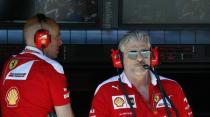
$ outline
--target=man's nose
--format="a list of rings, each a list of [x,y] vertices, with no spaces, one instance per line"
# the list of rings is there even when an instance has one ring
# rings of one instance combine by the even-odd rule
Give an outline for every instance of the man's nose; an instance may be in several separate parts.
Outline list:
[[[137,61],[142,61],[143,57],[139,52],[137,56]]]

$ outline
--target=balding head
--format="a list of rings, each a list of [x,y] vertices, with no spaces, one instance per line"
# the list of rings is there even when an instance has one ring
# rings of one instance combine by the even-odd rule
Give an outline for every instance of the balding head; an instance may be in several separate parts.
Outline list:
[[[51,35],[53,33],[53,29],[56,28],[58,28],[58,26],[56,22],[54,20],[47,17],[44,19],[47,21],[41,20],[43,21],[39,21],[39,17],[38,19],[37,15],[33,17],[28,19],[27,21],[26,19],[26,22],[24,26],[24,37],[26,44],[27,45],[31,46],[35,46],[34,41],[34,36],[37,30],[38,31],[40,29],[44,29],[48,30]]]

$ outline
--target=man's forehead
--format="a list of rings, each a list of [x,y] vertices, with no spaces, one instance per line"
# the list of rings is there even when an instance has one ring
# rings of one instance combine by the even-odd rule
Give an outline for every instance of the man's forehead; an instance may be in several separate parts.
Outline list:
[[[125,49],[145,49],[149,48],[148,44],[144,41],[140,40],[136,40],[134,41],[130,41],[125,45]]]

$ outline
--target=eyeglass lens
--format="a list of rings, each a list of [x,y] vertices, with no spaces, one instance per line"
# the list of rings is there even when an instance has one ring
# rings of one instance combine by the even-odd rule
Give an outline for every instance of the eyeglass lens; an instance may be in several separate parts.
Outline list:
[[[140,55],[145,58],[150,58],[150,50],[141,50],[139,51],[133,50],[129,51],[128,50],[127,57],[131,59],[133,59],[131,60],[137,59],[138,55]]]

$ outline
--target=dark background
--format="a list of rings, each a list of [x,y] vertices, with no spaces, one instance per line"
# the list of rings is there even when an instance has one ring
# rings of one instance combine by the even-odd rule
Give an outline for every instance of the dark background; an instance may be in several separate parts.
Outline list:
[[[85,44],[83,45],[73,44],[71,45],[64,45],[61,50],[61,53],[58,59],[63,66],[68,80],[69,89],[71,90],[72,107],[77,117],[84,117],[88,116],[88,114],[95,89],[98,84],[110,77],[117,75],[116,69],[112,67],[112,64],[110,54],[110,48],[116,48],[116,45],[112,44],[101,45],[89,44],[90,45]],[[193,111],[195,117],[206,117],[210,116],[208,107],[210,103],[209,98],[209,88],[210,63],[208,62],[193,62],[192,59],[185,62],[179,60],[175,61],[167,61],[165,58],[165,61],[162,61],[156,70],[159,74],[164,76],[175,80],[179,82],[185,92]],[[23,48],[23,45],[1,45],[1,53],[4,49],[6,52],[1,54],[2,57],[0,63],[2,69],[2,64],[9,54],[15,54]],[[179,46],[173,45],[155,45],[159,47],[160,56],[169,56],[161,49],[168,47],[180,48]],[[191,45],[186,45],[182,48],[191,47]],[[205,49],[210,49],[207,45]],[[173,53],[179,53],[179,51]],[[194,53],[193,56],[197,56]],[[200,47],[205,47],[204,45]],[[160,59],[164,60],[164,58]]]
[[[37,13],[41,12],[57,20],[61,27],[61,36],[64,43],[58,61],[63,65],[65,73],[68,79],[69,89],[71,90],[72,106],[77,117],[87,117],[90,107],[94,92],[98,84],[112,76],[117,75],[116,69],[113,69],[110,54],[110,49],[115,48],[123,33],[130,30],[144,30],[148,32],[151,37],[153,46],[158,46],[160,55],[160,63],[156,70],[159,74],[173,79],[180,83],[184,90],[194,113],[195,117],[210,117],[209,107],[210,103],[209,96],[210,84],[209,86],[210,70],[210,13],[209,15],[210,4],[209,0],[171,0],[169,4],[167,0],[79,0],[0,0],[0,72],[4,62],[9,55],[18,53],[23,49],[24,45],[22,29],[23,24],[27,18],[32,16]]]

